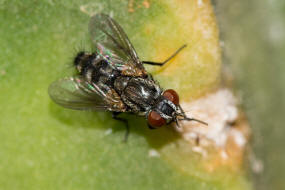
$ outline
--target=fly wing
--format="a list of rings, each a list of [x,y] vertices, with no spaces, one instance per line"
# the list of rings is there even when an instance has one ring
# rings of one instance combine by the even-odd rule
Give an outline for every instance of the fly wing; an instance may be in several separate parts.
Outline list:
[[[104,14],[97,14],[92,17],[89,24],[89,30],[91,35],[92,41],[95,45],[97,49],[97,53],[103,57],[111,66],[116,69],[122,71],[122,74],[133,76],[141,76],[147,74],[141,62],[138,57],[136,52],[129,40],[126,34],[120,25],[114,20],[110,17]]]
[[[121,112],[125,111],[125,106],[118,95],[110,89],[101,87],[93,83],[91,84],[89,83],[81,77],[73,77],[69,78],[61,79],[52,83],[49,87],[48,91],[51,98],[54,102],[66,108],[74,109],[79,110],[107,110],[112,111]]]

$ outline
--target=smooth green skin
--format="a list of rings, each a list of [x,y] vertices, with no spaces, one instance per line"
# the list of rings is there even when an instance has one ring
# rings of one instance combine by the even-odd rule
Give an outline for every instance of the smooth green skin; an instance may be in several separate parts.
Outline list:
[[[64,71],[72,61],[73,57],[81,46],[86,47],[88,35],[87,28],[89,16],[81,12],[79,7],[92,1],[79,2],[75,1],[62,1],[57,3],[53,1],[0,1],[0,106],[0,189],[109,189],[147,189],[200,189],[244,189],[244,185],[234,179],[228,180],[226,184],[221,180],[207,180],[182,173],[167,163],[163,158],[149,157],[147,152],[152,148],[159,148],[169,142],[179,138],[168,128],[152,131],[147,128],[144,119],[133,116],[127,116],[130,120],[130,126],[136,126],[131,128],[131,134],[127,143],[122,142],[125,131],[123,124],[111,119],[111,113],[83,112],[64,109],[54,104],[50,99],[47,93],[48,85],[53,81],[63,76],[68,76]],[[118,20],[130,34],[134,34],[141,29],[138,27],[151,18],[145,11],[150,11],[156,15],[164,13],[165,7],[159,3],[153,3],[149,9],[140,9],[140,14],[132,15],[126,11],[127,2],[110,1],[103,1],[97,5],[99,10],[103,12],[112,10]],[[148,54],[143,41],[135,40],[133,42],[139,52]],[[130,17],[136,21],[135,27],[127,22]],[[112,134],[106,136],[106,131],[110,129],[114,130]]]
[[[217,16],[220,23],[222,33],[221,37],[225,44],[225,63],[230,65],[233,69],[236,80],[235,85],[239,94],[242,94],[243,106],[246,112],[252,128],[252,140],[254,156],[263,163],[264,167],[263,172],[259,173],[252,173],[255,185],[255,189],[260,190],[281,190],[285,189],[285,139],[284,141],[285,129],[284,127],[285,119],[284,115],[285,111],[285,66],[284,62],[285,58],[285,27],[284,23],[285,15],[285,2],[282,0],[269,1],[263,0],[239,1],[233,0],[224,0],[220,1],[216,1]]]

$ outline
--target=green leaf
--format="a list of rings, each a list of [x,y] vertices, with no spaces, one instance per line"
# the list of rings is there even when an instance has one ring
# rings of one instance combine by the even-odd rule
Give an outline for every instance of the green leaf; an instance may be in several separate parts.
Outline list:
[[[148,1],[144,0],[128,1],[100,0],[92,1],[55,1],[51,0],[39,1],[8,1],[2,0],[0,4],[0,106],[0,189],[116,189],[208,189],[249,189],[250,186],[242,172],[220,171],[217,176],[198,167],[191,167],[199,164],[197,156],[183,158],[183,151],[180,155],[180,149],[173,149],[173,145],[181,138],[169,126],[155,131],[147,129],[144,118],[124,115],[130,120],[131,133],[127,143],[122,142],[125,131],[123,124],[111,119],[111,114],[103,112],[83,112],[64,109],[53,103],[46,92],[50,83],[57,79],[70,74],[67,70],[72,64],[73,58],[80,49],[91,50],[87,27],[90,15],[101,12],[112,15],[124,28],[137,50],[142,60],[162,61],[186,42],[189,46],[164,68],[147,68],[161,84],[165,88],[176,88],[181,95],[182,100],[194,99],[216,88],[219,83],[221,65],[218,32],[210,1]],[[169,158],[190,162],[190,167],[184,162],[178,162],[173,165]],[[182,147],[183,150],[190,147]]]

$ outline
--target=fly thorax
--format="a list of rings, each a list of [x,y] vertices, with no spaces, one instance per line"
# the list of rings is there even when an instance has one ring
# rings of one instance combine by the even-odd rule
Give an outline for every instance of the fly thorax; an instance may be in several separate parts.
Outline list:
[[[128,83],[130,79],[129,77],[117,77],[114,82],[114,87],[116,91],[120,94],[122,94],[122,93],[128,84]]]
[[[147,111],[151,109],[155,103],[156,102],[156,98],[160,95],[160,91],[154,86],[154,83],[151,83],[147,80],[149,79],[137,78],[131,78],[123,92],[124,96],[126,96],[128,100],[139,107],[140,107],[140,111]]]

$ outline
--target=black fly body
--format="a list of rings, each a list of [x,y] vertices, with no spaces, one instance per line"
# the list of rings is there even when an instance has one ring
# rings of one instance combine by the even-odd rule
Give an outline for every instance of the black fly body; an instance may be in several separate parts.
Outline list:
[[[126,124],[127,132],[125,138],[126,141],[129,131],[129,126],[126,119],[118,117],[118,114],[125,112],[135,113],[140,116],[144,116],[148,122],[148,126],[152,129],[158,128],[174,121],[178,125],[178,120],[192,120],[207,124],[201,121],[191,118],[187,118],[179,103],[179,96],[173,89],[163,90],[159,85],[145,69],[143,64],[162,66],[179,53],[186,45],[182,46],[171,56],[162,63],[147,61],[140,61],[135,50],[120,25],[110,17],[104,14],[97,14],[91,18],[89,25],[89,29],[92,41],[96,48],[96,52],[79,52],[74,60],[74,65],[79,75],[69,78],[61,79],[51,84],[49,88],[49,94],[53,101],[62,106],[67,108],[81,110],[112,111],[114,119],[120,120]]]

